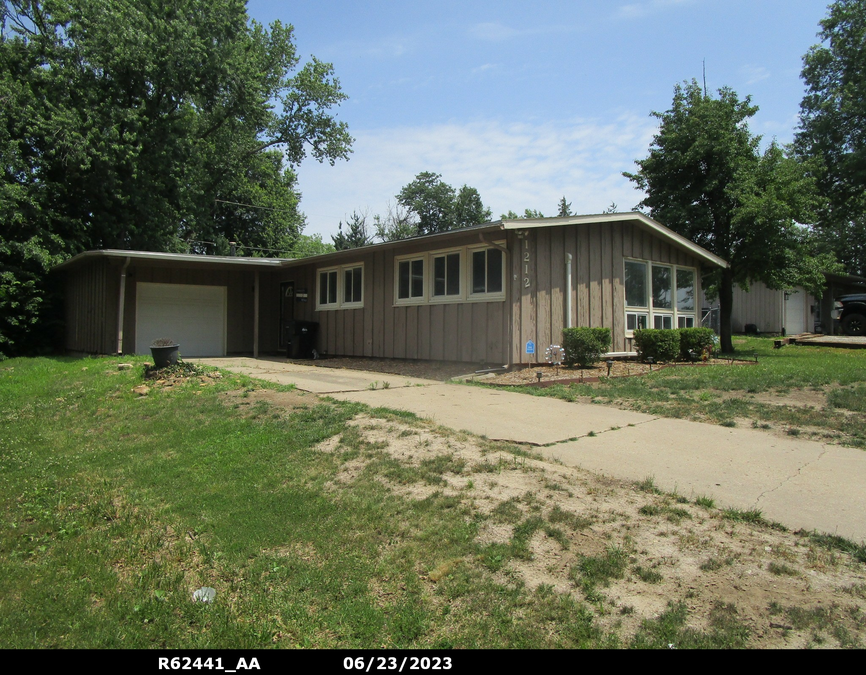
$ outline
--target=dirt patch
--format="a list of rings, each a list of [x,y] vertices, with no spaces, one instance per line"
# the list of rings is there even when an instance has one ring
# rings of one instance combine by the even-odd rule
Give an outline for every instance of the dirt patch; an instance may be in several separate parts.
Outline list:
[[[695,496],[660,494],[647,484],[634,484],[515,453],[515,446],[499,445],[422,422],[416,423],[358,416],[346,441],[338,437],[321,444],[320,450],[331,453],[343,446],[362,450],[351,454],[336,476],[332,490],[377,471],[373,478],[406,499],[424,499],[437,492],[460,500],[469,517],[478,523],[478,557],[501,583],[543,588],[591,602],[599,624],[628,640],[648,620],[659,616],[672,602],[685,604],[692,629],[709,630],[721,610],[749,632],[749,647],[862,646],[866,637],[866,566],[845,553],[824,548],[804,534],[786,532],[764,525],[731,520],[720,509],[696,504]],[[606,558],[620,561],[608,578],[590,580],[585,570]],[[446,569],[433,568],[428,583],[440,583],[458,563],[449,561]],[[389,460],[388,471],[375,469],[383,456]]]
[[[255,389],[250,391],[238,390],[227,391],[222,395],[227,403],[248,414],[253,414],[256,405],[263,402],[276,407],[288,410],[303,409],[318,405],[319,399],[315,394],[298,390],[284,391],[277,391],[266,389]]]

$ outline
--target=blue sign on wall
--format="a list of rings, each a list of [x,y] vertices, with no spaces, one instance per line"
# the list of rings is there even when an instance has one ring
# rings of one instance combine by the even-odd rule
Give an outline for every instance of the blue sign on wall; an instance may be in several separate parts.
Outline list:
[[[531,340],[526,342],[526,354],[535,354],[535,343]]]

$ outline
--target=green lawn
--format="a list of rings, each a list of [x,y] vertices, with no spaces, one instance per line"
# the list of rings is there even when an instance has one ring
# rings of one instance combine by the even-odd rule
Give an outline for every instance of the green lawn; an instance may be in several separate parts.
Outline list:
[[[686,365],[662,369],[641,377],[614,378],[594,384],[557,385],[548,388],[522,387],[512,389],[534,395],[621,405],[637,411],[663,416],[684,418],[730,426],[741,425],[767,429],[772,428],[791,434],[866,448],[866,430],[861,413],[866,411],[866,349],[846,349],[793,345],[774,350],[771,338],[735,338],[736,360],[753,360],[757,357],[758,364],[699,366]]]
[[[360,453],[376,451],[355,438],[345,424],[361,407],[349,404],[321,404],[286,415],[260,404],[251,415],[225,403],[220,392],[253,388],[249,379],[230,377],[137,396],[130,390],[143,380],[144,361],[136,358],[134,370],[117,371],[117,359],[41,359],[5,361],[0,367],[0,648],[127,648],[396,647],[579,647],[617,644],[594,625],[591,613],[572,598],[497,584],[484,564],[475,538],[478,520],[454,499],[435,494],[419,502],[395,496],[369,472],[339,491],[327,487],[342,464]],[[341,452],[326,454],[313,448],[317,443],[345,431]],[[212,606],[191,602],[192,592],[203,585],[218,589]],[[447,561],[449,573],[434,587],[426,575]]]
[[[789,605],[810,605],[811,595],[795,600],[801,569],[832,575],[840,589],[832,597],[847,613],[824,623],[850,631],[843,638],[817,636],[843,646],[861,645],[863,547],[841,539],[780,532],[759,518],[734,517],[707,500],[660,494],[649,479],[635,487],[537,462],[523,449],[440,429],[404,413],[316,399],[239,376],[201,372],[173,388],[155,387],[144,397],[132,391],[144,381],[145,359],[134,358],[132,370],[118,370],[118,358],[5,360],[0,369],[0,648],[459,648],[710,647],[749,647],[779,619],[764,606],[748,610],[721,602],[716,590],[734,582],[710,576],[755,570],[754,583],[794,584],[784,597]],[[519,565],[530,565],[545,546],[567,563],[553,570],[567,585],[525,584]],[[612,595],[608,586],[619,583],[632,594],[667,587],[668,609],[644,614]],[[700,567],[700,594],[677,576],[724,552],[724,564]],[[192,602],[195,589],[216,588],[213,604]],[[675,569],[667,560],[671,540],[687,564]],[[770,551],[791,552],[766,573]],[[294,397],[290,409],[265,401],[272,396]],[[400,438],[416,460],[391,451]],[[728,548],[741,536],[748,542],[739,553]],[[692,618],[707,615],[699,629]],[[373,427],[359,432],[359,419]],[[748,628],[756,620],[764,632]]]

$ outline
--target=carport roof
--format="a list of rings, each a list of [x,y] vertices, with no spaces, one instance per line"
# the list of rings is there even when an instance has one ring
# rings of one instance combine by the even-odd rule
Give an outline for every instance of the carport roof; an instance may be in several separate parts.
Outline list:
[[[113,249],[87,251],[77,255],[54,268],[58,270],[72,268],[91,259],[100,258],[123,260],[127,258],[135,260],[142,260],[156,262],[184,262],[209,265],[222,264],[236,266],[255,267],[277,269],[290,259],[274,258],[260,258],[187,254],[125,250]]]

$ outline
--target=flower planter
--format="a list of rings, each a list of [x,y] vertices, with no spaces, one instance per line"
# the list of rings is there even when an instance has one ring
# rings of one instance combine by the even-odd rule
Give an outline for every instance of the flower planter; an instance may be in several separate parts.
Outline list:
[[[173,345],[153,347],[150,347],[155,366],[158,369],[177,364],[179,347],[178,343]]]

